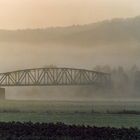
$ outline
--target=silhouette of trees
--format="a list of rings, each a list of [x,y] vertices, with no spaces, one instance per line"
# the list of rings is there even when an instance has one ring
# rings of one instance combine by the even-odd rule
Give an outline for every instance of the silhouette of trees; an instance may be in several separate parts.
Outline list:
[[[135,93],[133,92],[137,89],[135,89],[136,79],[140,79],[140,75],[139,77],[137,76],[136,78],[136,73],[138,73],[139,69],[137,66],[138,65],[134,65],[129,69],[124,69],[124,67],[123,66],[119,66],[115,68],[111,68],[109,65],[105,65],[101,66],[102,65],[99,65],[95,66],[93,70],[101,72],[109,73],[111,74],[113,89],[115,91],[121,92],[119,91],[126,93],[131,93],[129,92]],[[140,83],[139,81],[139,85],[140,87]]]

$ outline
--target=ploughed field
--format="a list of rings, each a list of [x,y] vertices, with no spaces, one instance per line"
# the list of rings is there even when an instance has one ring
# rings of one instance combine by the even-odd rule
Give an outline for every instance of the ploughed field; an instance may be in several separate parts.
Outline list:
[[[34,123],[37,122],[43,122],[47,123],[51,122],[55,123],[60,122],[67,124],[86,125],[104,127],[102,126],[119,127],[139,127],[140,129],[140,102],[116,102],[98,101],[11,101],[5,100],[7,101],[0,101],[0,122],[18,121],[23,122],[28,122],[30,121]]]

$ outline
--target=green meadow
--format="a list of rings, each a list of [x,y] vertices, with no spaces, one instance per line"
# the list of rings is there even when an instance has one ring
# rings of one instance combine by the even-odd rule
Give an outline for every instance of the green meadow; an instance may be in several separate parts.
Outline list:
[[[11,101],[6,100],[4,101],[0,101],[0,121],[6,121],[4,122],[13,121],[17,121],[24,122],[28,121],[37,122],[63,122],[67,124],[78,124],[101,126],[122,127],[139,127],[140,129],[140,103],[138,102],[118,102],[108,101],[110,102],[104,101]],[[130,111],[134,111],[131,113],[127,112],[123,113],[123,110]]]

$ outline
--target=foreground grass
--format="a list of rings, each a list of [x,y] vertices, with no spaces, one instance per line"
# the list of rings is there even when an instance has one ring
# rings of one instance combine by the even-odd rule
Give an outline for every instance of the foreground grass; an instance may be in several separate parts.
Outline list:
[[[51,114],[43,113],[0,113],[0,121],[6,121],[4,122],[14,121],[29,122],[27,121],[38,122],[62,122],[68,124],[81,124],[88,125],[103,126],[120,127],[124,126],[125,127],[140,127],[140,116],[138,115],[121,115],[103,114],[89,114],[83,113],[85,114],[73,113],[55,113]]]

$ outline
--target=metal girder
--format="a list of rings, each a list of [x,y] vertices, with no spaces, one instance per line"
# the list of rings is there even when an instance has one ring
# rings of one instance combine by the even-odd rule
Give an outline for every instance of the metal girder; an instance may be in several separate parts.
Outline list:
[[[51,86],[70,85],[87,85],[104,86],[108,85],[111,81],[111,79],[110,74],[99,72],[81,69],[65,68],[38,68],[34,69],[30,69],[15,71],[11,72],[3,73],[0,74],[0,86]]]

